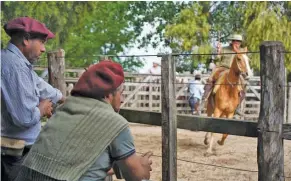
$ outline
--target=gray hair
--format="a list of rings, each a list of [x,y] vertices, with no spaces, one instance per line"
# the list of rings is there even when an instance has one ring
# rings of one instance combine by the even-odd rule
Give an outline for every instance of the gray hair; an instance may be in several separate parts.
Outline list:
[[[115,96],[116,92],[121,91],[124,87],[124,83],[123,83],[113,91],[112,92],[113,96],[114,94]]]
[[[11,43],[13,43],[15,45],[21,45],[25,39],[37,39],[46,40],[46,38],[47,36],[42,34],[36,33],[29,33],[22,31],[16,31],[11,34]]]

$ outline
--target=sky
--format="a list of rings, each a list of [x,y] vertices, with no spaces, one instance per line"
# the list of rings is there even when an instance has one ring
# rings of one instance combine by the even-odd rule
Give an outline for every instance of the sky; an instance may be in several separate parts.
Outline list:
[[[133,48],[127,49],[125,50],[125,54],[130,55],[154,55],[162,52],[172,52],[170,48],[167,47],[166,49],[164,46],[164,44],[158,44],[160,45],[156,48],[153,48],[150,44],[146,47],[144,48],[140,48],[139,50],[137,40],[134,44]],[[139,68],[138,72],[141,73],[147,73],[147,71],[151,68],[153,61],[158,60],[156,61],[161,61],[161,57],[157,57],[151,56],[149,57],[140,57],[145,59],[144,64],[145,64],[144,67],[140,68]],[[154,26],[145,23],[144,28],[139,38],[143,37],[150,32],[155,32],[157,24]],[[212,46],[215,47],[216,47],[217,41],[215,40],[212,41]],[[227,46],[227,43],[223,43],[222,46]]]
[[[124,51],[127,52],[124,54],[131,55],[155,55],[162,52],[171,52],[171,50],[170,48],[166,48],[165,49],[164,44],[160,43],[158,47],[154,48],[149,44],[147,47],[143,48],[138,48],[138,45],[137,40],[133,47]],[[147,73],[147,72],[151,67],[153,63],[153,61],[161,61],[161,57],[150,56],[148,57],[141,57],[139,58],[144,59],[144,67],[140,68],[139,68],[138,72],[141,73]],[[138,38],[144,37],[147,34],[151,32],[155,32],[155,27],[149,24],[145,24],[143,30],[141,34]]]

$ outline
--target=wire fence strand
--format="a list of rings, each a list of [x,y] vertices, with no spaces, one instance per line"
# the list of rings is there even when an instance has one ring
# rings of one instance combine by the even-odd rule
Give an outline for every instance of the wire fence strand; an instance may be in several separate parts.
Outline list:
[[[172,53],[154,54],[149,54],[131,55],[127,55],[125,54],[121,55],[107,54],[109,55],[103,54],[87,56],[79,56],[73,57],[75,56],[55,57],[58,58],[65,58],[69,59],[84,58],[92,58],[97,57],[95,58],[102,57],[118,57],[122,58],[131,57],[161,57],[165,55],[178,56],[215,56],[219,55],[236,54],[258,54],[261,52],[259,51],[250,51],[246,52],[242,52],[236,53],[237,52],[229,53]],[[291,52],[291,51],[283,51],[281,52],[278,53],[290,54]],[[43,57],[39,59],[47,59],[47,57]]]
[[[201,165],[209,166],[214,167],[225,169],[232,170],[240,171],[249,172],[256,173],[259,171],[255,170],[250,170],[238,168],[230,167],[219,165],[212,164],[199,162],[195,161],[192,161],[184,159],[177,158],[178,162],[179,161],[190,163]],[[161,157],[163,156],[153,154],[152,156],[157,157],[163,158]],[[145,153],[137,152],[136,153],[144,155],[143,154]],[[284,176],[284,178],[291,178],[291,177],[287,176]]]
[[[226,83],[216,83],[212,84],[213,86],[218,85],[237,86],[238,85],[251,87],[255,87],[259,86],[266,87],[266,86],[261,84],[259,85],[253,85],[238,83],[230,83],[232,84]],[[135,82],[129,81],[125,81],[125,83],[143,84],[160,84],[162,83],[160,82],[147,82],[143,81]],[[179,83],[174,83],[172,84],[179,85],[188,85],[192,84],[199,85],[208,85],[211,83],[192,83],[183,82]],[[282,87],[291,87],[291,85],[287,85],[289,84],[285,85],[279,85]],[[146,86],[148,85],[144,85]]]

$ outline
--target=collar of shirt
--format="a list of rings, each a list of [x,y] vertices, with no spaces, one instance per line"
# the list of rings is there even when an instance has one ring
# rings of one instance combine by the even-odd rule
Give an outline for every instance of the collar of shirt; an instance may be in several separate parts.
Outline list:
[[[19,49],[18,47],[17,47],[13,44],[9,42],[7,49],[14,53],[15,54],[21,59],[22,59],[27,66],[31,68],[34,66],[27,60],[27,59]]]
[[[192,84],[195,83],[202,83],[200,82],[202,81],[193,79],[189,81],[190,85],[192,82]]]

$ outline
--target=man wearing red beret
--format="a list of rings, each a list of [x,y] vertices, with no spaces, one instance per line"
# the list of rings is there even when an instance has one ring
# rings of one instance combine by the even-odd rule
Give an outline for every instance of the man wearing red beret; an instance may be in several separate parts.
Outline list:
[[[58,102],[63,102],[64,99],[60,91],[52,87],[37,75],[33,70],[32,64],[36,61],[45,50],[45,44],[47,40],[53,38],[54,34],[45,27],[45,25],[34,19],[27,17],[22,17],[11,20],[4,26],[4,30],[11,38],[6,50],[1,50],[1,105],[2,103],[1,112],[1,179],[6,181],[13,180],[16,176],[23,159],[38,136],[41,128],[40,117],[51,117],[52,105]]]
[[[151,164],[150,156],[153,154],[149,152],[142,156],[136,156],[134,142],[127,121],[118,113],[123,98],[122,97],[124,77],[124,73],[120,64],[109,61],[100,61],[102,62],[89,67],[87,71],[83,73],[69,96],[63,106],[57,109],[55,115],[50,119],[41,132],[38,138],[23,163],[23,166],[18,176],[17,181],[36,181],[40,180],[53,181],[60,180],[77,181],[86,181],[90,180],[99,181],[103,181],[114,163],[120,168],[121,173],[126,180],[135,181],[139,181],[150,178]]]

